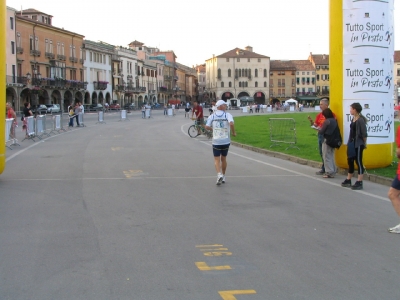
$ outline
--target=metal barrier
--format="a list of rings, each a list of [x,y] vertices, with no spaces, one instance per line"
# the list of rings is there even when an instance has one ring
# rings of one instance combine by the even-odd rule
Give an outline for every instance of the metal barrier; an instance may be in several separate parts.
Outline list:
[[[56,132],[58,133],[60,132],[62,128],[61,127],[61,116],[59,115],[53,115],[52,118],[53,123],[53,127],[49,134]]]
[[[21,141],[23,141],[26,139],[30,139],[34,141],[35,133],[35,121],[33,116],[28,116],[30,117],[25,117],[24,120],[26,120],[26,135],[24,139]]]
[[[98,113],[98,122],[96,124],[100,123],[101,124],[106,124],[106,122],[104,120],[104,112],[103,110],[99,110]]]
[[[295,120],[291,118],[269,118],[270,130],[270,140],[272,144],[270,148],[281,143],[289,144],[291,145],[284,150],[291,148],[296,148],[300,150],[298,147],[294,146],[297,141],[296,137]]]
[[[35,135],[41,140],[44,135],[48,135],[46,132],[46,116],[44,115],[37,115],[35,121]]]
[[[120,119],[119,121],[129,120],[127,117],[127,111],[125,110],[121,110],[120,113]]]

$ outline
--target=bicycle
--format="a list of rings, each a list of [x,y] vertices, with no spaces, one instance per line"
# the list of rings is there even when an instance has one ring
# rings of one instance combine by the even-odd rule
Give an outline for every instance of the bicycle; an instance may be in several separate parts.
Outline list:
[[[195,120],[195,124],[190,126],[188,130],[188,135],[192,138],[194,138],[198,136],[199,135],[204,135],[208,137],[209,139],[212,138],[213,134],[212,130],[207,130],[204,126],[204,125],[197,123],[199,122],[195,119],[193,119],[191,120]]]

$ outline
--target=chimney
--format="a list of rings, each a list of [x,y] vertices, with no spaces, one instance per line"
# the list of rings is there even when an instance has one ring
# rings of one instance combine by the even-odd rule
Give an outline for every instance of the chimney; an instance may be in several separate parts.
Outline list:
[[[249,46],[248,46],[244,48],[246,49],[244,50],[251,52],[253,52],[253,47]]]

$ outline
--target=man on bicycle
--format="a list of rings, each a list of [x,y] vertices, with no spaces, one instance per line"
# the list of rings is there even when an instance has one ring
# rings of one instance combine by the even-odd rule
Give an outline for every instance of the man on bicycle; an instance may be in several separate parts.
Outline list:
[[[226,182],[225,175],[227,164],[226,158],[230,144],[230,135],[236,136],[234,125],[234,121],[232,115],[226,112],[227,106],[226,102],[223,100],[218,100],[216,104],[217,109],[212,115],[208,117],[205,128],[208,130],[213,130],[213,138],[212,143],[214,159],[215,168],[217,172],[217,180],[216,184],[219,185]]]
[[[193,103],[192,115],[192,119],[194,119],[193,117],[195,114],[195,119],[197,124],[202,127],[203,127],[204,122],[203,109],[199,104],[197,100],[196,99]],[[199,130],[199,134],[200,136],[200,132]]]

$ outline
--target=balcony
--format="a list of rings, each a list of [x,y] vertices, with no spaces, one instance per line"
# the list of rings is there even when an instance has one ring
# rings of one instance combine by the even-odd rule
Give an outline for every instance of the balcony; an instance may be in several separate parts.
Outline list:
[[[296,92],[296,96],[317,96],[317,93],[315,92]]]
[[[24,49],[21,47],[16,47],[16,53],[19,54],[23,54]]]
[[[164,75],[164,80],[171,81],[172,80],[172,76],[166,75]]]
[[[77,63],[78,62],[78,58],[74,57],[69,57],[69,61],[73,63]]]
[[[18,84],[27,85],[27,77],[8,76],[6,76],[6,83],[11,85],[14,84]]]
[[[42,81],[42,79],[40,78],[35,78],[35,77],[31,79],[31,84],[34,86],[40,86]]]
[[[37,50],[30,50],[30,55],[37,57],[40,57],[41,53],[41,51]]]
[[[146,87],[140,87],[140,92],[146,92]]]
[[[94,85],[94,89],[97,90],[103,90],[107,89],[107,86],[108,82],[102,81],[95,81],[93,83]]]
[[[174,76],[174,80],[177,81],[179,80],[179,77],[178,76]]]
[[[59,55],[58,53],[57,58],[57,59],[62,61],[66,61],[66,56],[64,55]]]
[[[55,55],[54,54],[49,52],[45,52],[45,57],[50,59],[54,59],[55,57]]]
[[[134,93],[135,92],[135,88],[132,84],[128,84],[127,86],[126,84],[126,92],[130,93]]]
[[[79,59],[79,62],[82,64],[84,64],[84,59]]]
[[[167,87],[159,87],[159,91],[162,92],[166,92],[167,91]]]
[[[119,92],[124,92],[125,90],[125,86],[123,85],[116,85],[116,91]]]

